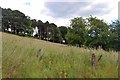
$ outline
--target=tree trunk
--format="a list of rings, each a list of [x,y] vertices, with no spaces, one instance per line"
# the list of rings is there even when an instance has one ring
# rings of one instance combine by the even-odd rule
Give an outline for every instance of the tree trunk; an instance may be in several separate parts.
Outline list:
[[[19,30],[17,28],[16,33],[17,31],[17,36],[19,34]]]
[[[15,30],[16,30],[14,26],[14,30],[13,28],[14,32],[13,32],[15,35]]]

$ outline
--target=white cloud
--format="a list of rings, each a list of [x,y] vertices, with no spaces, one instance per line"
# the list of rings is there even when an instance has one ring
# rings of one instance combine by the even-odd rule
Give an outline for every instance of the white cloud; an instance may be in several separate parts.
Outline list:
[[[105,0],[101,2],[101,0],[0,0],[0,6],[3,8],[10,8],[14,10],[17,10],[15,9],[19,10],[29,16],[33,19],[39,19],[43,21],[44,22],[49,21],[50,23],[54,23],[58,25],[59,26],[69,25],[70,19],[70,18],[65,19],[63,18],[55,18],[51,16],[46,14],[47,11],[49,14],[48,8],[47,10],[44,3],[47,2],[68,2],[66,1],[71,2],[88,2],[88,1],[92,3],[87,7],[86,6],[86,10],[90,10],[91,7],[92,9],[92,5],[98,5],[96,4],[101,3],[101,6],[103,2],[104,3],[108,5],[108,10],[110,10],[110,12],[100,15],[92,15],[97,17],[99,17],[97,18],[103,19],[109,23],[112,21],[110,20],[118,19],[118,1],[120,0]],[[77,16],[76,14],[75,17]],[[101,12],[102,14],[102,11]]]
[[[102,19],[108,23],[111,23],[112,20],[114,20],[118,19],[118,4],[119,0],[104,0],[106,1],[95,0],[94,3],[94,4],[101,3],[106,3],[106,6],[108,3],[108,8],[110,11],[110,12],[100,16],[95,15],[99,18]],[[101,13],[102,13],[102,12],[101,11]]]

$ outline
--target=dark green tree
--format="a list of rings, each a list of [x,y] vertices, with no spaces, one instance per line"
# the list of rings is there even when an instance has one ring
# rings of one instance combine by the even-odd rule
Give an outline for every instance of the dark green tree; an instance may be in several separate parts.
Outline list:
[[[67,33],[67,27],[63,26],[59,26],[61,27],[58,27],[61,33],[62,39],[63,40],[65,40],[66,42],[65,36]]]
[[[73,19],[72,18],[70,26],[66,35],[66,39],[69,44],[81,46],[85,44],[86,40],[87,33],[86,32],[86,23],[85,19],[82,18],[82,17],[78,17]]]
[[[118,20],[114,20],[116,21],[113,21],[110,27],[110,31],[112,32],[113,37],[112,38],[111,45],[112,49],[119,51],[120,51],[119,46],[120,48],[120,21]]]
[[[62,41],[61,33],[59,29],[56,24],[52,23],[50,25],[50,29],[48,30],[52,31],[50,33],[51,37],[51,41],[59,43]]]
[[[88,32],[89,38],[87,42],[87,46],[94,47],[98,48],[100,46],[104,49],[106,49],[108,46],[110,42],[110,39],[112,35],[110,31],[109,30],[109,25],[102,20],[99,19],[95,17],[90,16],[92,17],[87,18],[88,22],[87,24],[89,25],[87,25],[89,29],[88,28]]]

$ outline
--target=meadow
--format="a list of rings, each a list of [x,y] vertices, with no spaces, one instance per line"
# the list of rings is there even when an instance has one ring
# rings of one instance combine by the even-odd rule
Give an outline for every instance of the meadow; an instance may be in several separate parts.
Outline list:
[[[118,76],[118,52],[112,51],[105,51],[101,49],[88,49],[76,47],[60,44],[50,42],[36,39],[33,38],[23,37],[11,34],[6,33],[2,33],[2,77],[5,78],[117,78]],[[93,68],[91,64],[91,57],[92,53],[95,53],[96,55],[97,60],[101,54],[102,56],[102,57],[100,61],[96,63],[96,68],[93,72]],[[39,53],[39,55],[43,54],[41,58],[36,56]],[[42,51],[43,52],[39,52],[40,48]]]

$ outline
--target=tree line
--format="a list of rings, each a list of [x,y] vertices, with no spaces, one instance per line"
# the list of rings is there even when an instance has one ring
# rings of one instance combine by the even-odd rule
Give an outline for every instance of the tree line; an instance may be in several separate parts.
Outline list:
[[[105,21],[97,18],[98,17],[93,17],[91,16],[87,18],[79,17],[74,18],[70,20],[70,25],[68,26],[59,26],[59,28],[56,24],[52,23],[49,23],[47,20],[44,24],[41,20],[32,19],[31,20],[29,16],[27,16],[23,13],[18,10],[4,9],[2,7],[2,31],[5,32],[9,32],[17,35],[26,36],[31,36],[32,38],[34,31],[34,29],[37,28],[38,30],[34,36],[35,37],[42,40],[45,40],[53,42],[68,44],[74,46],[82,47],[93,48],[98,48],[100,47],[104,49],[105,50],[114,50],[119,51],[120,43],[120,21],[118,20],[113,21],[111,24],[106,23]]]

